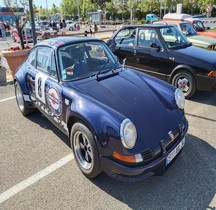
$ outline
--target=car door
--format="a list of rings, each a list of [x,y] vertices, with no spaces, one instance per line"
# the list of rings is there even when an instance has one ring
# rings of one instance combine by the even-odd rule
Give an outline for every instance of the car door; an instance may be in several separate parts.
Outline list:
[[[137,44],[134,49],[134,51],[133,58],[134,62],[133,66],[147,73],[163,80],[167,81],[167,74],[168,76],[173,68],[168,58],[168,54],[167,50],[160,39],[156,29],[154,28],[143,28],[138,30],[137,35]]]
[[[66,125],[63,121],[63,109],[62,88],[59,82],[58,83],[57,70],[55,60],[54,52],[51,48],[47,47],[38,47],[36,53],[36,58],[35,71],[29,74],[28,79],[28,83],[30,84],[31,94],[31,99],[34,100],[37,107],[42,113],[58,127],[65,132],[64,126]]]
[[[126,64],[132,66],[134,62],[133,59],[134,50],[136,37],[136,28],[134,27],[130,27],[128,28],[124,28],[118,32],[118,33],[115,37],[111,46],[109,46],[116,56],[119,58],[119,59],[121,63],[123,59],[126,58]]]

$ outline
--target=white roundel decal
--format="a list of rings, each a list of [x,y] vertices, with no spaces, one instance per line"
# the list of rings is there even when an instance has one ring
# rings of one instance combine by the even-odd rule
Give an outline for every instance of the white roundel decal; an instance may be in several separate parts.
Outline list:
[[[49,107],[55,115],[59,116],[60,114],[61,116],[62,108],[62,100],[60,92],[58,88],[55,88],[51,86],[53,85],[48,85],[46,89],[46,94],[47,100]]]

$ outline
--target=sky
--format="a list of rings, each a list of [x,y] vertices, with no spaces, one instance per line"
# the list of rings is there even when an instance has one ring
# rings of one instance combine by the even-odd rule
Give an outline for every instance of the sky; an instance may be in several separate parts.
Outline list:
[[[47,1],[48,8],[50,9],[52,6],[52,4],[55,4],[56,6],[60,6],[61,2],[61,0],[37,0],[33,0],[33,4],[34,4],[38,7],[43,6],[41,7],[46,8],[46,1]],[[3,4],[4,0],[0,0],[0,6],[4,6]]]

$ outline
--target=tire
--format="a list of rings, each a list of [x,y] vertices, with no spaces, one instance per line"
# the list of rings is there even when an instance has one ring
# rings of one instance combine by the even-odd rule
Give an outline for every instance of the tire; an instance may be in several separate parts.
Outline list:
[[[79,122],[77,122],[72,126],[70,139],[71,143],[71,146],[75,157],[76,163],[77,161],[78,166],[84,175],[88,178],[94,178],[99,175],[102,171],[102,169],[100,161],[99,154],[93,135],[89,129],[83,124]]]
[[[185,98],[189,98],[193,96],[196,90],[196,86],[194,78],[191,73],[190,73],[187,71],[180,71],[173,77],[172,81],[172,85],[182,90],[185,96]]]
[[[24,99],[22,91],[20,86],[18,82],[15,82],[15,95],[18,107],[21,113],[25,116],[26,116],[35,111],[35,109],[33,108],[28,107]]]

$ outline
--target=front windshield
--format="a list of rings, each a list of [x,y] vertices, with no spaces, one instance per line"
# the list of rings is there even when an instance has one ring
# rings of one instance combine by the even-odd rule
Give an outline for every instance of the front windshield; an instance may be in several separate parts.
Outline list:
[[[181,32],[177,27],[173,26],[173,27],[168,26],[166,27],[160,28],[160,32],[163,38],[166,45],[169,49],[179,47],[188,46],[190,43]]]
[[[194,21],[193,24],[194,24],[194,28],[198,31],[205,31],[205,28],[202,22],[200,21]]]
[[[105,43],[101,42],[89,41],[91,42],[85,42],[67,45],[62,47],[58,50],[58,54],[60,66],[60,73],[62,81],[71,81],[93,76],[97,75],[100,71],[100,73],[106,72],[112,70],[121,66],[115,57],[106,45]]]
[[[197,35],[196,31],[195,30],[190,23],[181,23],[180,26],[182,31],[184,35],[188,36],[192,36]]]

